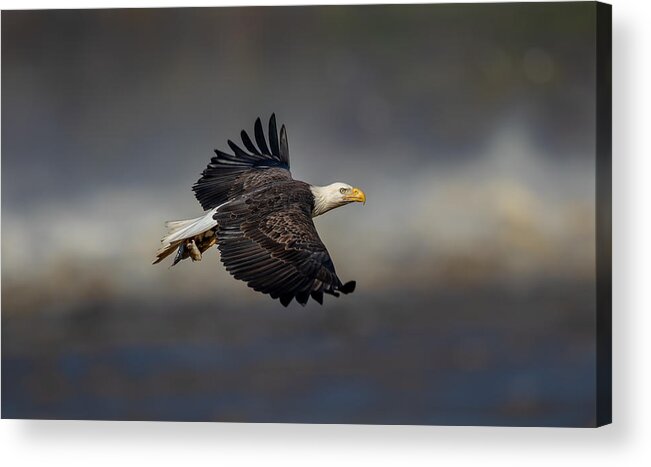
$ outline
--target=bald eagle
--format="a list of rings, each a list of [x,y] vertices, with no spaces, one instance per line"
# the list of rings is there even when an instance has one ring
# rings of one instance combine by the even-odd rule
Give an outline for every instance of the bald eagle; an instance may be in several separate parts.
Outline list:
[[[343,284],[336,273],[333,262],[315,227],[312,218],[338,207],[354,202],[366,202],[366,196],[362,190],[340,182],[324,186],[315,186],[293,179],[289,170],[289,149],[286,129],[284,124],[278,134],[275,115],[271,115],[268,127],[268,145],[260,118],[255,121],[254,132],[255,144],[243,129],[240,136],[246,151],[229,139],[228,144],[234,154],[215,150],[216,154],[193,187],[196,198],[206,213],[199,218],[167,222],[168,233],[162,240],[154,265],[176,251],[172,266],[187,258],[198,262],[205,251],[214,245],[219,249],[221,260],[227,271],[236,279],[245,281],[250,288],[279,300],[285,307],[294,299],[303,306],[311,297],[322,305],[324,293],[338,297],[340,292],[346,294],[354,292],[356,282],[352,281]]]

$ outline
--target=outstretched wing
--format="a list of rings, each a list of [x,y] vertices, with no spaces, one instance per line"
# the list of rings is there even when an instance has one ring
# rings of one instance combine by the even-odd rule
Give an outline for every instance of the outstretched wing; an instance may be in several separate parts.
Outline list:
[[[230,140],[227,142],[234,154],[229,154],[219,150],[215,150],[216,154],[193,187],[197,199],[204,210],[210,210],[240,195],[245,192],[274,182],[291,180],[289,169],[289,150],[286,130],[284,124],[281,128],[279,137],[277,129],[275,116],[273,113],[269,122],[269,145],[266,141],[260,118],[256,120],[254,128],[254,136],[257,146],[243,129],[240,135],[246,151]]]
[[[218,225],[217,237],[221,260],[228,271],[237,279],[245,281],[249,287],[278,299],[286,306],[295,298],[302,306],[306,304],[310,296],[321,304],[324,292],[338,297],[339,293],[351,293],[355,287],[355,282],[342,283],[336,274],[334,265],[312,222],[311,213],[312,196],[308,186],[301,182],[291,181],[248,193],[220,208],[215,215]]]

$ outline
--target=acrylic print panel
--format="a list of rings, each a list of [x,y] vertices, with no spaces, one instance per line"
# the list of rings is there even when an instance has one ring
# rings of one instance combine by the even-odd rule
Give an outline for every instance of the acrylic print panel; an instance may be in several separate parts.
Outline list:
[[[586,2],[560,3],[33,11],[2,11],[2,417],[13,418],[592,427],[610,422],[610,6]],[[169,219],[186,219],[162,245],[160,264],[152,265]]]

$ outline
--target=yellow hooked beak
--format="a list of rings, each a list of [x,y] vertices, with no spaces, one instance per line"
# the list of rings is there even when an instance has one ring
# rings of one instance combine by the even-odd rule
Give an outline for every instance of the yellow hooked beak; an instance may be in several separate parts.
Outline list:
[[[350,194],[343,198],[347,201],[352,202],[361,202],[365,205],[366,199],[365,193],[360,189],[358,188],[353,188]]]

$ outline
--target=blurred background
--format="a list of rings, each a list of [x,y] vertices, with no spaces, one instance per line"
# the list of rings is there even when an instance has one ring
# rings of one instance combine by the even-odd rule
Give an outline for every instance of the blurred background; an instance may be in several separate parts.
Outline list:
[[[25,11],[2,11],[2,418],[33,418],[345,423],[592,426],[595,422],[595,9],[593,3],[525,4]],[[288,128],[293,177],[315,184],[344,181],[364,188],[369,202],[334,211],[314,221],[343,281],[358,280],[355,294],[287,309],[227,275],[214,248],[199,263],[151,266],[166,220],[195,217],[202,213],[190,189],[216,149],[273,112]]]

